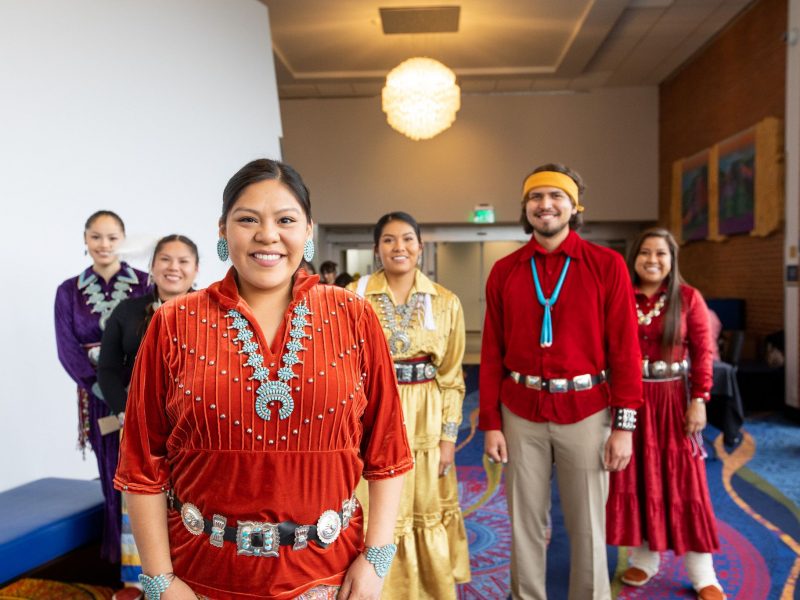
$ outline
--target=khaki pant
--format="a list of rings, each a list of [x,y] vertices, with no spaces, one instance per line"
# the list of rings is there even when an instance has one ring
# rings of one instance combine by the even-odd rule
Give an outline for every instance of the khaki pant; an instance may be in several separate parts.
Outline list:
[[[513,599],[518,600],[546,600],[546,537],[550,508],[550,491],[552,467],[555,463],[562,508],[570,541],[570,567],[569,600],[610,600],[610,589],[606,551],[605,508],[608,492],[608,474],[603,465],[604,447],[610,432],[609,410],[601,411],[575,424],[536,423],[516,416],[503,406],[503,430],[508,447],[509,460],[506,473],[506,488],[512,525],[511,581]]]

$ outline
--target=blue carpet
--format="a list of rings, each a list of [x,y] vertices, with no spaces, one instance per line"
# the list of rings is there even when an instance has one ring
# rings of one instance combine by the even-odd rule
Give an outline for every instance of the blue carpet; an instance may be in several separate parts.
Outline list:
[[[735,450],[725,449],[718,430],[708,426],[705,435],[710,456],[706,463],[710,492],[718,523],[721,549],[714,557],[717,573],[730,599],[753,600],[800,600],[800,590],[796,585],[800,567],[800,460],[800,427],[775,415],[746,422],[744,440]],[[478,398],[476,369],[467,369],[467,394],[464,405],[464,419],[459,436],[457,456],[460,493],[469,539],[473,581],[458,587],[459,599],[506,599],[510,592],[509,566],[511,531],[500,467],[483,463],[483,436],[476,428]],[[612,597],[619,600],[633,599],[670,600],[695,598],[681,560],[670,553],[663,553],[661,571],[645,588],[631,588],[620,583],[617,576],[625,566],[625,550],[608,547],[609,575],[612,579]],[[569,573],[569,546],[559,502],[557,485],[553,485],[552,538],[548,550],[547,589],[550,600],[566,599]]]

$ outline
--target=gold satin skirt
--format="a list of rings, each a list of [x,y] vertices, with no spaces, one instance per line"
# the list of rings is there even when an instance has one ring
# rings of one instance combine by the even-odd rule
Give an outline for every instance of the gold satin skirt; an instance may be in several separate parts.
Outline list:
[[[429,393],[435,382],[399,386],[409,440],[415,463],[414,469],[405,475],[401,501],[395,531],[395,539],[398,549],[391,568],[385,580],[381,597],[385,600],[456,600],[456,584],[470,581],[469,553],[465,526],[458,499],[458,486],[455,467],[444,477],[438,477],[440,455],[439,444],[442,416],[441,393]],[[368,513],[368,483],[362,479],[357,490],[357,496],[363,507],[365,518]]]

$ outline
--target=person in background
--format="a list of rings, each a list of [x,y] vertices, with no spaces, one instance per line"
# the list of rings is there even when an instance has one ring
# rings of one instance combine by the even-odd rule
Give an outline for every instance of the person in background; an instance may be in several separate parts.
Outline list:
[[[413,467],[391,360],[377,317],[369,304],[336,286],[322,286],[300,266],[314,257],[310,195],[299,174],[287,164],[261,158],[246,165],[231,177],[223,192],[217,251],[221,260],[233,263],[225,278],[207,288],[166,302],[154,315],[138,353],[130,385],[116,486],[126,494],[131,524],[142,563],[141,583],[149,600],[195,599],[196,594],[215,599],[302,599],[377,600],[395,552],[392,536],[404,474]],[[362,474],[370,483],[370,529],[364,537],[362,512],[353,497]]]
[[[337,263],[330,261],[324,261],[320,266],[319,271],[321,283],[331,285],[335,284],[335,282],[337,275]]]
[[[199,258],[197,248],[193,241],[183,235],[173,234],[160,239],[155,246],[150,267],[153,293],[122,301],[110,315],[103,333],[98,368],[98,381],[104,400],[113,414],[118,416],[122,425],[127,397],[127,390],[135,358],[145,332],[155,312],[164,302],[190,291],[197,275]],[[122,511],[121,560],[122,564],[121,579],[128,586],[138,586],[138,576],[141,572],[140,560],[131,531],[126,505],[123,497]],[[137,597],[128,589],[116,593],[113,600],[126,600],[126,593],[132,598]]]
[[[352,276],[346,272],[338,274],[333,284],[340,287],[347,287],[354,280]]]
[[[527,245],[494,263],[486,287],[486,311],[480,365],[480,429],[485,431],[485,452],[491,460],[508,464],[506,483],[512,526],[511,582],[514,599],[546,600],[546,554],[552,473],[555,466],[570,547],[569,600],[610,600],[610,584],[607,570],[605,505],[608,491],[608,471],[622,471],[630,460],[637,408],[641,405],[640,357],[637,340],[633,295],[622,257],[612,250],[584,241],[575,232],[582,222],[584,184],[577,172],[561,164],[543,164],[522,182],[521,222],[526,233],[533,234]]]
[[[722,600],[726,597],[715,573],[711,553],[719,548],[715,519],[706,480],[705,453],[701,433],[706,424],[706,407],[712,385],[712,341],[708,309],[699,291],[683,282],[679,271],[677,242],[667,230],[655,228],[642,231],[633,244],[627,261],[635,292],[641,351],[644,404],[639,413],[639,425],[634,434],[634,453],[629,467],[624,471],[612,473],[607,507],[609,544],[632,547],[628,568],[622,575],[623,584],[639,587],[646,585],[659,570],[660,552],[671,550],[677,555],[684,555],[687,572],[699,600]]]
[[[374,274],[362,277],[349,288],[366,299],[378,313],[393,357],[408,436],[413,453],[415,468],[404,483],[395,533],[398,555],[384,588],[382,600],[447,600],[456,598],[456,584],[470,581],[469,556],[465,526],[458,500],[458,484],[454,465],[455,449],[465,390],[462,367],[465,344],[465,330],[462,306],[457,296],[424,275],[419,268],[422,252],[420,228],[413,217],[403,212],[392,212],[381,217],[374,228],[374,251],[381,268]]]
[[[121,261],[116,250],[125,237],[125,227],[121,218],[113,211],[101,210],[92,214],[85,223],[84,242],[93,264],[77,276],[64,281],[57,289],[54,309],[57,350],[60,362],[77,386],[78,406],[78,434],[79,446],[84,452],[87,446],[94,450],[105,500],[104,525],[101,555],[106,560],[116,563],[120,561],[120,496],[113,486],[113,478],[117,463],[119,448],[119,437],[117,433],[102,434],[99,420],[109,416],[109,409],[102,399],[102,394],[97,383],[97,369],[102,332],[111,313],[120,302],[130,297],[140,297],[148,292],[147,274]]]

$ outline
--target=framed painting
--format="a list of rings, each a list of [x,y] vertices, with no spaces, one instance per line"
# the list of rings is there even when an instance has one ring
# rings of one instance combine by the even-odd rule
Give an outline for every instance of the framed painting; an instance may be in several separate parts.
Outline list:
[[[680,180],[680,207],[681,241],[689,241],[706,239],[709,233],[709,151],[705,150],[697,154],[681,161]]]
[[[753,229],[755,220],[756,129],[752,128],[722,142],[718,146],[717,174],[718,178],[718,232],[722,235],[749,233]]]

